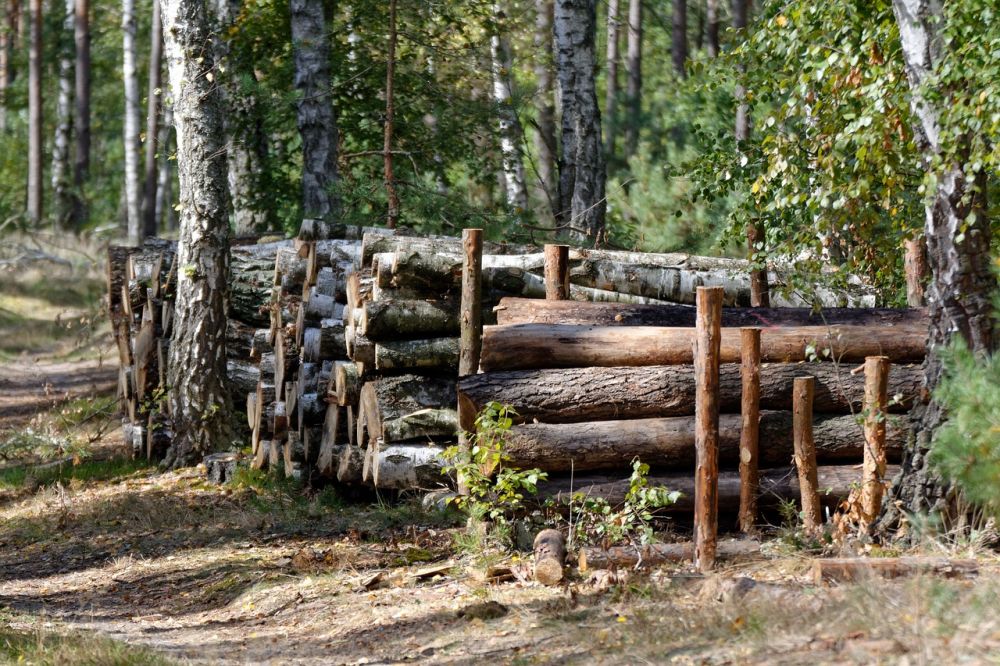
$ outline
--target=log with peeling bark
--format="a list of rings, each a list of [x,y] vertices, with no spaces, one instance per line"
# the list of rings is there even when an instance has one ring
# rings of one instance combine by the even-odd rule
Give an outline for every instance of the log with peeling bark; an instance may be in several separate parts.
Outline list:
[[[379,444],[370,450],[371,462],[371,481],[376,488],[396,490],[431,489],[437,488],[446,484],[447,478],[444,474],[443,447],[426,444],[391,445]]]
[[[359,397],[359,431],[363,434],[358,439],[358,445],[365,449],[371,442],[379,439],[388,444],[396,442],[454,437],[457,430],[457,414],[451,407],[455,402],[455,380],[409,375],[386,377],[364,384]]]
[[[817,559],[813,561],[812,570],[813,582],[818,585],[827,582],[853,582],[864,581],[876,578],[895,578],[909,576],[934,576],[950,578],[972,578],[979,575],[979,563],[973,559],[948,558],[944,557],[923,557],[915,556],[880,558],[869,557]]]
[[[572,367],[601,367],[688,364],[692,362],[693,329],[669,327],[634,327],[516,324],[504,326],[493,326],[484,328],[481,370],[486,371],[516,369]],[[921,361],[925,355],[926,327],[907,324],[901,326],[874,328],[848,325],[828,327],[810,326],[770,329],[762,333],[761,355],[764,362],[795,362],[807,360],[836,360],[842,362],[860,362],[869,355],[885,355],[895,362]],[[738,363],[740,355],[740,336],[738,328],[726,328],[722,330],[721,362]]]
[[[361,483],[364,463],[364,452],[361,448],[356,446],[346,445],[340,449],[339,458],[337,462],[336,477],[339,482],[346,484],[357,484]]]
[[[428,256],[439,254],[462,256],[461,240],[453,237],[425,237],[389,235],[382,230],[364,234],[360,259],[360,267],[370,267],[375,254],[403,252],[420,253]],[[537,252],[537,248],[531,246],[489,242],[484,242],[484,252],[493,255],[513,255]]]
[[[459,337],[410,340],[393,340],[374,344],[374,356],[375,368],[380,371],[393,370],[412,370],[416,369],[449,371],[457,368],[459,359]]]
[[[307,327],[304,332],[301,350],[301,357],[304,362],[317,362],[328,359],[343,358],[347,355],[344,323],[342,319],[322,319],[316,327]]]
[[[695,323],[695,308],[686,305],[666,304],[630,304],[572,301],[555,301],[508,297],[502,299],[496,307],[497,324],[554,324],[693,327]],[[912,324],[925,327],[929,324],[927,310],[923,308],[769,308],[725,307],[722,313],[723,327],[760,327],[764,329],[775,327],[844,325],[879,327]]]
[[[428,338],[438,336],[457,336],[459,331],[459,307],[456,301],[448,299],[426,300],[404,300],[386,299],[364,303],[359,333],[376,342],[414,338]]]
[[[690,415],[694,410],[694,369],[688,365],[604,368],[600,367],[498,371],[462,377],[458,384],[459,399],[467,402],[473,413],[478,413],[490,400],[510,405],[517,411],[517,421],[524,422],[570,423],[574,422]],[[851,373],[851,368],[829,363],[779,363],[761,365],[760,408],[791,410],[792,379],[807,373],[816,377],[815,412],[843,414],[861,411],[864,398],[864,377]],[[919,365],[894,365],[889,375],[888,394],[899,399],[889,404],[889,411],[897,413],[908,411],[921,392],[923,373]],[[722,364],[720,371],[720,407],[723,412],[739,412],[741,397],[741,381],[739,364]]]
[[[538,484],[538,492],[532,500],[540,504],[549,499],[566,506],[578,496],[605,498],[613,507],[623,502],[630,486],[629,473],[623,470],[620,475],[581,475],[552,477]],[[818,467],[818,479],[821,492],[820,499],[824,506],[834,508],[850,494],[852,488],[857,486],[861,477],[861,465],[827,465]],[[758,506],[762,508],[774,508],[779,500],[799,500],[797,472],[793,466],[760,470]],[[677,502],[663,510],[668,513],[691,513],[693,506],[694,480],[690,472],[662,473],[653,471],[647,478],[650,486],[662,486],[682,493]],[[719,512],[734,515],[738,512],[740,498],[739,475],[737,471],[722,471],[719,475],[718,494]],[[890,465],[886,474],[893,475],[899,471],[899,465]]]
[[[694,416],[603,421],[568,424],[531,423],[513,426],[505,435],[504,451],[513,466],[520,468],[538,468],[551,473],[592,471],[625,468],[635,458],[664,469],[687,468],[694,462]],[[854,416],[821,416],[815,420],[813,429],[818,461],[828,463],[861,461],[864,449],[864,433]],[[792,416],[789,411],[762,411],[759,429],[759,457],[762,465],[771,466],[789,464],[793,453]],[[720,463],[733,468],[739,460],[741,418],[740,414],[722,414],[719,420],[719,447]],[[890,460],[898,460],[907,436],[907,427],[905,423],[897,426],[890,424],[887,436],[887,449]]]
[[[694,558],[694,544],[690,542],[681,543],[657,543],[639,547],[630,545],[614,546],[608,548],[592,547],[581,548],[578,553],[578,569],[583,572],[599,569],[632,569],[655,566],[667,563],[690,561]],[[751,558],[760,555],[760,542],[745,540],[722,540],[717,544],[716,557],[722,559],[736,559]]]

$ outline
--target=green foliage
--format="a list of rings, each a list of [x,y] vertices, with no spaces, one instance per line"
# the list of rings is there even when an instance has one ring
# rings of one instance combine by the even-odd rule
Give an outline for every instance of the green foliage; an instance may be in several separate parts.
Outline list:
[[[504,436],[513,424],[512,416],[516,416],[516,412],[508,406],[490,401],[476,418],[476,432],[468,434],[468,448],[454,446],[447,449],[443,455],[449,464],[444,471],[455,475],[468,486],[468,494],[456,496],[453,500],[454,504],[476,521],[488,520],[496,526],[509,526],[509,521],[524,508],[525,493],[534,494],[537,489],[537,483],[547,478],[547,474],[537,469],[520,470],[507,464],[510,459],[503,451]]]
[[[632,463],[632,472],[624,501],[619,507],[612,507],[604,497],[592,497],[579,493],[574,494],[570,508],[573,520],[573,537],[578,544],[593,544],[607,547],[627,541],[647,545],[654,541],[653,521],[658,510],[674,504],[681,495],[680,491],[672,491],[664,486],[650,486],[648,482],[649,466],[636,458]]]
[[[995,516],[1000,516],[1000,356],[995,355],[985,359],[975,356],[959,342],[944,355],[945,375],[934,396],[947,410],[948,420],[936,433],[930,460],[944,476],[954,482],[971,502],[981,506]]]

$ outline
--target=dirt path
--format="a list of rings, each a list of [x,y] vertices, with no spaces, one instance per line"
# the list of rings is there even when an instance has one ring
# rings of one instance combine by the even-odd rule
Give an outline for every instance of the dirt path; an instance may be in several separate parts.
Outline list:
[[[95,395],[105,395],[114,393],[117,380],[117,367],[114,360],[47,361],[27,359],[16,363],[0,364],[0,429],[12,427],[30,419],[34,415],[46,412],[59,403],[70,399]]]

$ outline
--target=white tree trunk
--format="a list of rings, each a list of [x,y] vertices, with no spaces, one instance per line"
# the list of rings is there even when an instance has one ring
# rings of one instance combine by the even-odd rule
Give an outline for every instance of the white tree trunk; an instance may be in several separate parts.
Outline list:
[[[29,221],[35,224],[41,223],[43,211],[43,173],[42,162],[43,140],[42,136],[43,128],[42,79],[43,40],[42,31],[43,18],[42,0],[32,0],[29,4],[30,40],[29,49],[28,111],[29,121],[29,144],[27,186],[27,200],[26,213]]]
[[[499,120],[499,130],[507,204],[515,214],[522,214],[528,209],[528,200],[522,151],[523,131],[512,101],[512,81],[513,59],[510,45],[506,36],[503,18],[504,12],[498,3],[493,4],[493,15],[496,26],[491,38],[491,53],[493,88],[493,94]]]
[[[169,466],[187,465],[214,449],[230,445],[230,399],[226,384],[226,302],[230,262],[226,161],[223,143],[224,131],[218,86],[213,81],[217,74],[210,47],[210,22],[204,0],[162,0],[165,49],[173,94],[180,189],[181,225],[178,243],[176,301],[168,364],[168,397],[175,438],[164,462]]]
[[[144,228],[141,212],[140,149],[139,143],[140,122],[139,83],[137,72],[137,58],[135,0],[122,0],[123,60],[124,102],[124,142],[125,194],[128,236],[130,245],[140,245],[144,237]]]
[[[534,71],[536,82],[536,93],[535,98],[537,118],[537,126],[534,135],[534,143],[537,156],[537,188],[554,218],[558,211],[558,201],[556,163],[558,152],[555,125],[555,105],[554,92],[552,31],[553,27],[553,0],[535,0],[536,20],[534,39]]]
[[[605,223],[605,183],[606,177],[601,138],[601,128],[595,81],[595,67],[596,0],[556,0],[554,20],[558,75],[562,105],[562,153],[560,161],[559,214],[558,218],[561,229],[577,242],[593,244],[603,238]]]
[[[642,71],[641,73],[642,55],[642,0],[630,0],[628,14],[627,49],[625,67],[627,82],[626,97],[627,117],[625,139],[625,154],[626,160],[637,151],[641,103]]]
[[[66,0],[62,34],[60,36],[60,46],[58,90],[56,109],[56,125],[53,143],[51,170],[51,180],[55,198],[55,222],[58,227],[66,227],[71,217],[73,204],[71,191],[72,177],[69,166],[72,123],[74,76],[74,55],[71,47],[75,18],[75,0]]]

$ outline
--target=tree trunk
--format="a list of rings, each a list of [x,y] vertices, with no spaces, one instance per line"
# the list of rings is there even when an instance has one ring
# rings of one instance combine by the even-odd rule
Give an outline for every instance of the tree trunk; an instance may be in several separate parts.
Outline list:
[[[686,78],[686,63],[688,56],[687,23],[687,0],[673,0],[671,47],[671,57],[674,70],[679,78]]]
[[[713,58],[718,56],[720,51],[719,42],[719,29],[718,0],[707,0],[706,5],[707,50],[709,57]]]
[[[619,80],[618,75],[619,57],[619,34],[620,30],[619,13],[619,0],[608,0],[607,18],[606,79],[604,118],[605,142],[605,157],[607,165],[614,161],[617,129],[616,114],[617,101],[619,94]]]
[[[468,402],[475,414],[492,401],[510,405],[517,411],[516,422],[533,422],[560,423],[689,415],[693,414],[694,378],[691,365],[624,367],[607,368],[599,367],[538,370],[511,370],[483,373],[462,378],[459,383],[459,399]],[[862,377],[834,364],[777,364],[761,365],[760,408],[790,410],[792,380],[806,371],[817,378],[815,412],[839,414],[861,413],[865,384]],[[922,373],[918,365],[894,365],[889,377],[889,394],[901,398],[890,406],[892,412],[907,412],[921,393]],[[741,384],[739,367],[735,364],[722,364],[720,372],[720,406],[723,412],[736,413],[740,412]]]
[[[387,213],[386,226],[391,229],[396,228],[400,212],[399,207],[399,201],[393,169],[393,154],[392,150],[394,126],[394,88],[397,33],[396,23],[397,19],[397,5],[396,0],[389,0],[389,28],[386,71],[385,100],[386,101],[385,112],[383,146],[384,180],[387,198]]]
[[[627,52],[625,66],[627,80],[626,99],[626,130],[625,134],[626,152],[626,159],[634,155],[638,147],[639,129],[641,114],[642,66],[642,0],[629,0],[627,42]]]
[[[169,403],[176,433],[165,463],[168,467],[187,465],[216,448],[230,444],[230,401],[225,385],[226,360],[225,345],[226,322],[225,310],[229,270],[228,223],[222,113],[211,52],[207,50],[211,27],[205,4],[197,0],[162,0],[164,35],[171,85],[174,92],[180,186],[181,222],[177,261],[183,268],[177,272],[175,313],[169,361]]]
[[[421,414],[441,411],[443,407],[449,409],[455,402],[455,389],[453,380],[433,379],[417,375],[393,376],[366,383],[361,390],[359,401],[359,419],[365,422],[366,437],[358,438],[357,444],[364,448],[379,439],[388,444],[432,437],[454,437],[457,429],[457,416],[450,419],[422,419]]]
[[[141,195],[139,155],[140,147],[140,113],[139,86],[137,70],[137,58],[135,0],[122,0],[123,55],[124,109],[124,130],[123,141],[125,180],[125,199],[126,205],[128,237],[131,245],[140,245],[145,235],[145,228],[141,213]]]
[[[336,217],[340,204],[335,194],[330,191],[337,183],[337,132],[330,93],[329,37],[327,31],[322,0],[290,0],[292,38],[295,67],[295,88],[299,95],[297,103],[297,124],[302,141],[303,159],[302,177],[303,217],[329,220]]]
[[[523,132],[512,98],[513,55],[509,41],[506,35],[505,14],[499,3],[494,2],[492,10],[495,24],[493,33],[490,38],[493,85],[493,95],[499,120],[499,132],[508,207],[517,217],[522,215],[528,210],[528,195],[526,185],[524,162],[522,154]]]
[[[13,2],[9,0],[3,0],[3,24],[0,28],[0,134],[7,131],[8,104],[7,92],[13,80],[13,52],[12,45],[15,28],[13,23],[14,13]]]
[[[52,151],[51,178],[55,201],[55,211],[54,220],[56,228],[69,228],[73,211],[72,182],[69,165],[71,136],[73,120],[73,69],[74,63],[72,43],[75,9],[73,0],[65,0],[65,12],[62,24],[63,28],[58,40],[59,48],[59,61],[58,94],[56,108],[56,125]]]
[[[560,229],[578,243],[593,245],[601,241],[605,228],[605,169],[601,139],[600,115],[595,86],[595,58],[596,0],[556,0],[554,19],[558,77],[562,104],[562,151],[559,168],[559,209],[557,217]]]
[[[29,222],[37,226],[41,221],[43,213],[43,166],[42,162],[43,140],[42,67],[43,50],[42,37],[43,12],[42,0],[30,0],[29,6],[30,10],[29,78],[28,83],[29,146],[27,183],[27,201],[26,212]]]
[[[553,62],[553,42],[552,38],[554,9],[553,0],[535,0],[534,71],[536,82],[536,92],[535,99],[537,118],[534,136],[535,151],[537,155],[537,166],[538,188],[553,218],[558,214],[558,194],[556,164],[558,151],[556,137]]]
[[[374,341],[379,342],[411,337],[422,338],[440,335],[458,336],[460,327],[458,302],[450,300],[404,300],[388,299],[365,303],[359,330],[361,334]]]
[[[90,131],[90,31],[89,10],[90,0],[76,0],[75,5],[74,37],[76,53],[75,74],[75,101],[76,105],[75,126],[76,146],[74,168],[75,199],[74,204],[74,227],[79,230],[86,221],[87,215],[84,188],[89,176]]]
[[[942,108],[951,103],[946,92],[940,98],[925,96],[923,87],[939,66],[946,43],[943,36],[946,21],[942,4],[928,0],[894,0],[893,6],[910,84],[914,131],[928,170],[935,169],[935,189],[926,206],[924,233],[931,276],[926,295],[930,314],[930,330],[925,374],[926,390],[932,395],[942,376],[941,354],[957,336],[974,354],[989,355],[996,349],[992,297],[997,285],[991,267],[990,240],[991,231],[985,204],[985,177],[970,182],[966,179],[962,164],[956,164],[948,151],[955,146],[971,144],[971,137],[960,137],[943,146],[940,118]],[[895,482],[885,521],[885,526],[892,526],[902,513],[942,513],[954,508],[949,485],[928,462],[935,431],[946,418],[942,405],[932,400],[924,405],[918,405],[913,414],[916,436],[907,448],[903,460],[903,474]],[[934,166],[935,160],[943,155],[945,162],[941,167]]]
[[[172,231],[177,229],[177,218],[173,200],[173,188],[174,180],[170,157],[175,145],[173,119],[173,101],[169,95],[162,96],[163,118],[160,129],[158,141],[159,146],[157,183],[155,207],[157,223],[162,228]]]
[[[157,152],[166,148],[158,145],[161,91],[162,49],[162,30],[160,0],[153,0],[147,84],[147,116],[145,141],[144,187],[142,212],[144,235],[148,237],[157,236],[158,224],[156,202],[159,171],[157,161]]]
[[[686,364],[692,362],[692,330],[688,328],[549,325],[527,324],[485,327],[480,365],[483,371],[567,367],[603,367]],[[768,331],[762,338],[762,360],[766,362],[796,362],[810,360],[837,360],[841,362],[862,362],[867,355],[888,355],[893,362],[918,361],[924,358],[926,334],[921,326],[910,325],[876,330],[857,326],[813,327],[793,327]],[[740,360],[739,328],[725,328],[722,334],[721,361],[732,363]]]
[[[907,303],[912,307],[921,307],[926,305],[925,296],[925,286],[929,271],[927,263],[927,249],[922,236],[914,239],[907,239],[904,243],[905,247],[904,266],[907,291]]]

